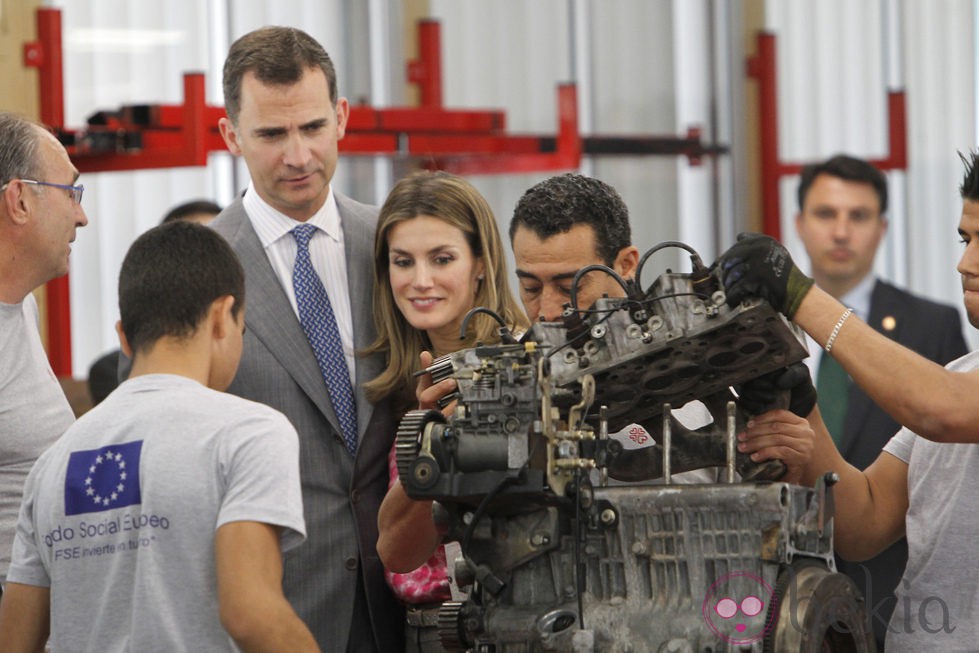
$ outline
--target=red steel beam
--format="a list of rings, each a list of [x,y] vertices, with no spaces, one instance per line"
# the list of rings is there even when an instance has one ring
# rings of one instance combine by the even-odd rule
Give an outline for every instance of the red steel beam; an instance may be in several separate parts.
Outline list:
[[[779,202],[778,183],[779,176],[778,149],[778,129],[777,88],[775,36],[769,33],[758,33],[756,55],[748,60],[748,75],[757,79],[759,91],[759,114],[762,214],[763,231],[780,240]]]
[[[64,122],[61,16],[59,9],[37,8],[36,13],[37,40],[24,45],[24,66],[39,68],[40,118],[43,123],[54,128],[62,128]],[[72,375],[70,315],[70,292],[69,279],[67,275],[46,283],[46,321],[48,340],[48,355],[54,374],[60,377]]]
[[[781,240],[779,181],[784,176],[799,175],[805,163],[783,162],[779,158],[776,46],[776,36],[770,33],[760,32],[756,40],[756,55],[747,61],[747,74],[758,81],[759,97],[760,179],[761,183],[763,232]],[[901,91],[888,91],[887,98],[889,152],[884,159],[870,159],[870,163],[882,170],[907,169],[907,138],[905,93]]]
[[[118,171],[206,165],[208,151],[214,149],[224,150],[225,146],[219,135],[211,130],[205,121],[210,112],[206,105],[205,80],[204,75],[199,73],[184,74],[184,102],[180,107],[179,128],[168,130],[139,130],[143,145],[136,151],[89,152],[82,143],[67,148],[77,168],[82,172]],[[79,136],[84,140],[84,131]],[[92,128],[93,133],[101,130]]]
[[[544,153],[539,152],[501,156],[460,156],[434,161],[436,167],[462,175],[497,174],[502,172],[519,173],[575,169],[580,166],[582,143],[578,128],[576,89],[575,84],[563,84],[558,87],[557,95],[558,115],[558,133],[554,152]]]
[[[61,15],[59,9],[45,8],[37,8],[36,13],[36,22],[37,40],[25,43],[23,50],[25,66],[38,68],[39,75],[40,109],[40,121],[55,130],[64,127],[64,118]]]
[[[437,20],[419,20],[418,27],[418,58],[409,62],[407,66],[407,80],[418,85],[420,94],[420,107],[442,107],[442,85],[440,31],[440,25]]]

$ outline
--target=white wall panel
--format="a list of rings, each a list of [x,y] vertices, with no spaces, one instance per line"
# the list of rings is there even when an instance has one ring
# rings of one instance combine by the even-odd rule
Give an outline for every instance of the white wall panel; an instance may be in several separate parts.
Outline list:
[[[675,112],[674,129],[676,133],[684,133],[689,125],[698,125],[710,137],[711,110],[713,106],[711,81],[712,49],[717,43],[703,38],[697,47],[683,47],[683,44],[698,41],[682,35],[709,35],[711,18],[708,3],[679,1],[674,3],[671,30],[679,47],[674,48],[674,78]],[[711,185],[712,162],[705,158],[693,166],[686,157],[676,157],[673,161],[677,176],[678,218],[675,222],[677,230],[675,238],[693,247],[709,265],[715,256],[713,213],[714,200]],[[690,270],[686,254],[674,252],[683,262],[682,267],[675,269]]]
[[[682,37],[674,33],[674,3],[668,0],[628,0],[620,2],[598,2],[593,5],[594,53],[595,76],[594,121],[596,133],[603,135],[674,135],[686,129],[678,127],[677,87],[684,72],[676,52],[682,42],[703,51],[702,35],[695,33]],[[595,176],[609,183],[619,191],[630,210],[634,242],[642,252],[662,241],[680,239],[678,158],[670,156],[630,156],[626,157],[596,157],[593,162]],[[671,249],[657,254],[647,265],[642,282],[647,285],[666,268],[689,270],[688,258],[684,253]]]
[[[445,104],[451,107],[497,107],[506,110],[509,131],[553,134],[556,130],[556,84],[570,80],[575,69],[589,71],[580,79],[591,92],[579,98],[579,104],[585,106],[583,131],[587,134],[614,135],[672,135],[678,133],[674,67],[673,4],[670,0],[619,0],[615,2],[502,0],[490,3],[473,0],[433,0],[431,13],[442,22]],[[615,186],[631,210],[634,242],[642,249],[679,236],[677,160],[673,157],[593,157],[586,161],[583,170]],[[493,207],[502,230],[507,230],[514,205],[526,189],[553,173],[473,178]],[[682,260],[675,252],[667,252],[651,264],[650,272]],[[702,49],[702,33],[683,40],[683,47]],[[573,39],[575,12],[579,12],[579,35]],[[587,34],[581,35],[581,13],[587,15]]]
[[[113,0],[78,1],[62,8],[66,127],[83,127],[88,117],[98,110],[113,110],[125,104],[163,103],[176,104],[183,100],[183,72],[209,71],[207,4],[177,0],[171,5]],[[119,266],[130,243],[142,232],[156,224],[169,207],[192,198],[216,196],[209,176],[203,167],[165,170],[91,174],[81,177],[86,187],[84,206],[90,220],[89,226],[79,232],[73,253],[71,284],[73,364],[74,376],[85,377],[90,362],[104,351],[117,346],[113,325],[118,318],[116,287]],[[220,96],[209,95],[209,101],[220,103]]]
[[[886,112],[880,1],[823,0],[819,2],[799,0],[775,0],[768,3],[771,27],[777,38],[781,156],[793,161],[831,154],[846,148],[855,149],[867,156],[880,156],[886,152],[884,116]]]
[[[906,92],[909,168],[888,173],[890,197],[890,232],[875,262],[878,273],[913,291],[961,307],[961,294],[954,265],[960,254],[955,228],[961,207],[956,189],[963,172],[955,151],[967,151],[975,142],[975,42],[972,0],[880,0],[876,2],[773,0],[767,3],[768,26],[778,39],[779,127],[781,160],[795,162],[820,160],[840,151],[867,158],[881,158],[888,154],[886,92],[889,82],[901,84]],[[796,177],[780,182],[783,239],[801,262],[807,259],[794,231]],[[897,25],[888,30],[887,20]]]
[[[963,175],[963,167],[955,153],[970,151],[976,142],[973,119],[976,96],[973,82],[976,56],[972,20],[973,3],[968,0],[937,3],[945,11],[935,11],[935,6],[928,3],[907,3],[905,10],[905,25],[914,27],[906,31],[908,50],[904,59],[909,88],[909,149],[912,155],[908,173],[908,202],[907,239],[911,245],[907,258],[909,283],[913,287],[961,306],[961,287],[954,266],[962,251],[956,229],[961,211],[961,202],[957,190]]]
[[[567,0],[547,0],[531,3],[515,0],[484,2],[477,0],[432,0],[430,4],[431,17],[438,20],[441,26],[443,78],[443,102],[447,108],[501,109],[506,112],[506,131],[516,133],[555,134],[557,129],[557,84],[571,80],[571,16]],[[470,179],[489,201],[505,238],[514,206],[526,189],[550,175],[544,174],[474,176]],[[517,288],[512,255],[507,247],[512,288]]]

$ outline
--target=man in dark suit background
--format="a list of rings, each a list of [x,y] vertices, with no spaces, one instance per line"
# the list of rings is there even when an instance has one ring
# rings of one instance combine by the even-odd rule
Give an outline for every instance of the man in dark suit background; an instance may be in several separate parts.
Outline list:
[[[796,216],[796,230],[809,256],[812,276],[818,286],[849,307],[877,331],[942,365],[967,353],[958,309],[917,297],[875,277],[872,266],[878,248],[887,231],[887,180],[883,173],[866,161],[845,155],[838,155],[803,169],[798,190],[799,212]],[[822,348],[810,341],[811,358],[807,359],[817,383],[820,410],[839,451],[846,460],[862,471],[878,457],[883,446],[900,426],[849,379],[832,357],[822,355]],[[907,544],[903,538],[876,557],[858,564],[837,559],[837,565],[865,592],[878,644],[883,651],[884,633],[895,603],[894,590],[902,575],[907,559]]]
[[[245,35],[232,44],[224,68],[224,91],[227,114],[218,124],[230,152],[244,158],[252,179],[246,191],[211,224],[234,247],[245,269],[248,302],[243,356],[230,392],[271,406],[286,414],[300,435],[301,476],[308,541],[285,557],[284,589],[287,597],[310,628],[323,650],[372,653],[403,650],[403,612],[385,583],[376,550],[377,512],[388,483],[387,456],[397,427],[387,405],[371,405],[359,388],[383,368],[380,359],[355,355],[375,339],[371,309],[373,236],[378,211],[335,192],[331,186],[349,111],[347,99],[338,96],[334,65],[320,44],[299,29],[267,26]],[[310,314],[326,304],[333,310],[328,316]],[[312,286],[320,292],[309,297]]]

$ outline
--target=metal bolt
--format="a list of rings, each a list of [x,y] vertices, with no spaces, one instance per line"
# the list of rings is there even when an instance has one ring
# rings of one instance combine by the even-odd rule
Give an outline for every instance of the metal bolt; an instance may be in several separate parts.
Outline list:
[[[550,543],[550,539],[547,534],[539,533],[534,533],[531,538],[531,544],[535,547],[540,547],[548,545]]]

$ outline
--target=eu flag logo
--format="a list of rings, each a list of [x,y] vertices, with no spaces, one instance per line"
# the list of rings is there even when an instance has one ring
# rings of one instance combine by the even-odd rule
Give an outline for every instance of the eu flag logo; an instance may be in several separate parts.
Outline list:
[[[108,510],[140,503],[139,466],[142,440],[91,450],[77,451],[70,454],[65,478],[65,516]]]

